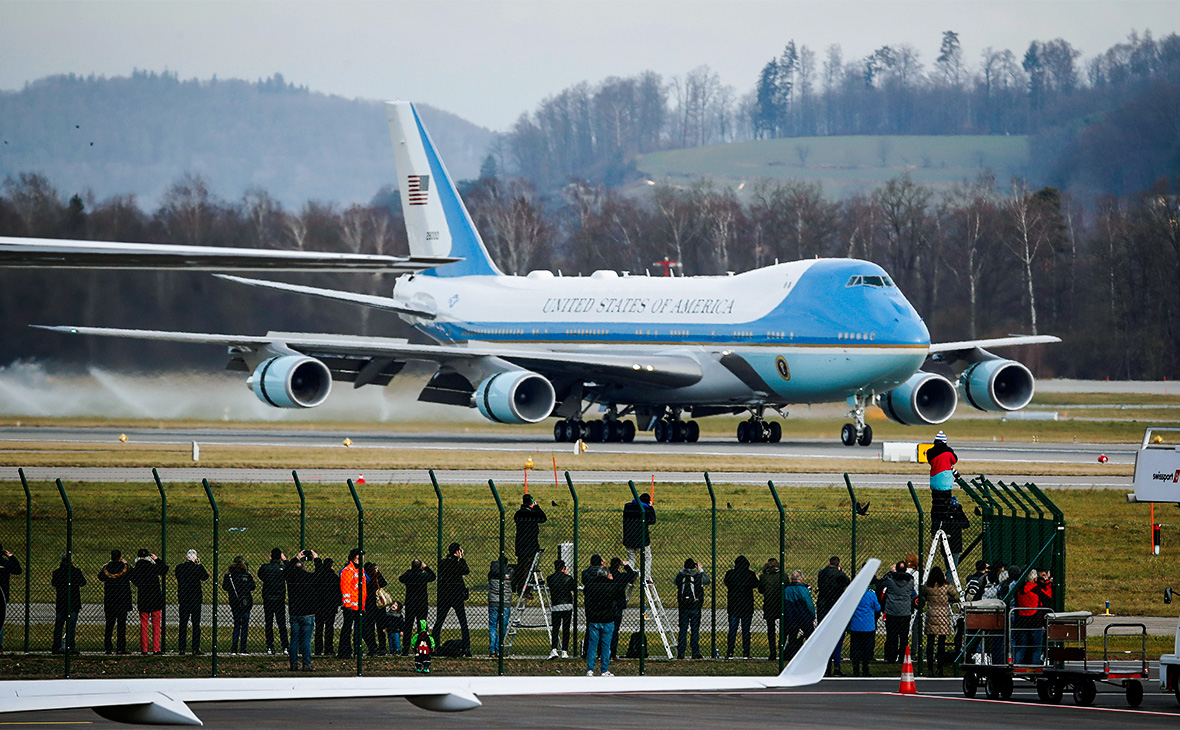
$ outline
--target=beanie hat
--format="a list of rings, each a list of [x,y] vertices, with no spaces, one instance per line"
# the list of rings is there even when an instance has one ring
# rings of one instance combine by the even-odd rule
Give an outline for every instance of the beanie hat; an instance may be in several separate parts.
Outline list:
[[[116,549],[111,550],[111,562],[118,561],[122,556],[120,550]]]
[[[598,554],[592,554],[590,561],[591,566],[599,566],[603,564],[603,558]]]
[[[560,571],[566,567],[564,561],[560,559],[554,560],[554,566],[555,570]]]
[[[940,441],[944,443],[947,441],[947,437],[944,431],[940,431],[935,435],[934,439],[935,443]]]
[[[186,554],[186,560],[195,562],[198,558],[198,552],[194,549],[189,549]]]
[[[271,552],[271,560],[280,560],[282,556],[282,551],[279,547],[274,547]]]
[[[151,554],[146,548],[142,548],[138,550],[137,557],[144,558],[142,557],[147,557]]]

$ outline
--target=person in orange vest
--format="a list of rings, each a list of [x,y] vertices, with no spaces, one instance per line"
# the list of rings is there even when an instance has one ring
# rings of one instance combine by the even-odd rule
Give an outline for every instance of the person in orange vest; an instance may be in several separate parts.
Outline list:
[[[354,649],[359,651],[361,628],[358,622],[364,602],[358,592],[358,586],[365,597],[368,593],[368,584],[361,568],[361,550],[353,549],[349,554],[347,563],[340,573],[340,585],[343,608],[343,622],[339,638],[337,658],[352,658]],[[356,627],[355,640],[356,645],[354,648],[354,626]]]

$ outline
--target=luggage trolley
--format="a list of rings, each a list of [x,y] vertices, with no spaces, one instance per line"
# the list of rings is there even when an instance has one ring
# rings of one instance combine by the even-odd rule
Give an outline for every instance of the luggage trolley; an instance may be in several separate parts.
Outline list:
[[[1013,670],[1001,648],[1005,646],[1006,632],[1005,614],[1007,607],[1004,601],[997,599],[982,599],[974,601],[965,601],[958,604],[964,619],[964,646],[975,650],[961,666],[963,694],[968,697],[974,697],[982,683],[988,699],[1007,699],[1011,695],[1013,684]]]
[[[1087,628],[1093,621],[1090,611],[1071,612],[1052,612],[1045,615],[1048,665],[1041,669],[1037,684],[1038,696],[1044,701],[1055,703],[1060,702],[1066,688],[1072,689],[1075,704],[1085,706],[1092,704],[1097,693],[1097,684],[1102,683],[1122,688],[1128,704],[1132,707],[1139,707],[1144,693],[1142,681],[1149,677],[1146,649],[1146,626],[1141,623],[1112,623],[1104,628],[1102,661],[1100,665],[1088,658]],[[1140,638],[1139,649],[1115,650],[1110,647],[1113,636],[1133,636]]]

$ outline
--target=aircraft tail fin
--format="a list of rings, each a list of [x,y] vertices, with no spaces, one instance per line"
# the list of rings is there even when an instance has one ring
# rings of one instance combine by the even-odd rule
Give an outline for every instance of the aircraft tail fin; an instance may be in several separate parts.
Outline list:
[[[501,273],[494,264],[458,192],[416,110],[410,102],[385,102],[398,176],[398,183],[412,256],[453,256],[463,260],[424,273],[438,276],[497,275]]]
[[[867,561],[835,604],[795,656],[773,682],[769,682],[767,686],[788,687],[814,684],[822,679],[833,650],[847,628],[855,610],[881,563],[878,559],[872,558]]]

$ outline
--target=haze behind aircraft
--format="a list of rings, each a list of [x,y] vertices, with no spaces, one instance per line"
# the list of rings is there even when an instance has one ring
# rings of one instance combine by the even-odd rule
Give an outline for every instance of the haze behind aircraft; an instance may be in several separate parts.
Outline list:
[[[660,277],[632,276],[604,269],[585,277],[561,277],[545,270],[507,277],[494,264],[414,107],[406,101],[386,103],[411,254],[401,267],[390,298],[223,275],[231,281],[394,311],[437,344],[421,346],[398,339],[278,332],[252,336],[68,326],[47,327],[62,332],[226,345],[231,368],[251,373],[248,384],[260,400],[279,408],[311,408],[325,402],[334,380],[385,386],[410,361],[426,361],[438,368],[419,396],[419,400],[474,408],[497,423],[526,424],[556,417],[555,441],[632,441],[637,430],[653,431],[657,441],[696,442],[700,431],[695,418],[723,414],[748,414],[735,433],[740,442],[780,441],[781,425],[764,417],[794,404],[848,401],[851,411],[840,436],[845,445],[870,445],[873,431],[865,422],[866,408],[878,403],[890,419],[909,426],[945,423],[956,410],[959,394],[978,410],[1001,412],[1024,408],[1034,396],[1034,377],[1023,364],[994,355],[983,348],[1060,341],[1053,336],[1025,336],[933,344],[923,320],[881,266],[857,259],[821,259],[783,263],[729,276]],[[2,247],[23,239],[2,239]]]

